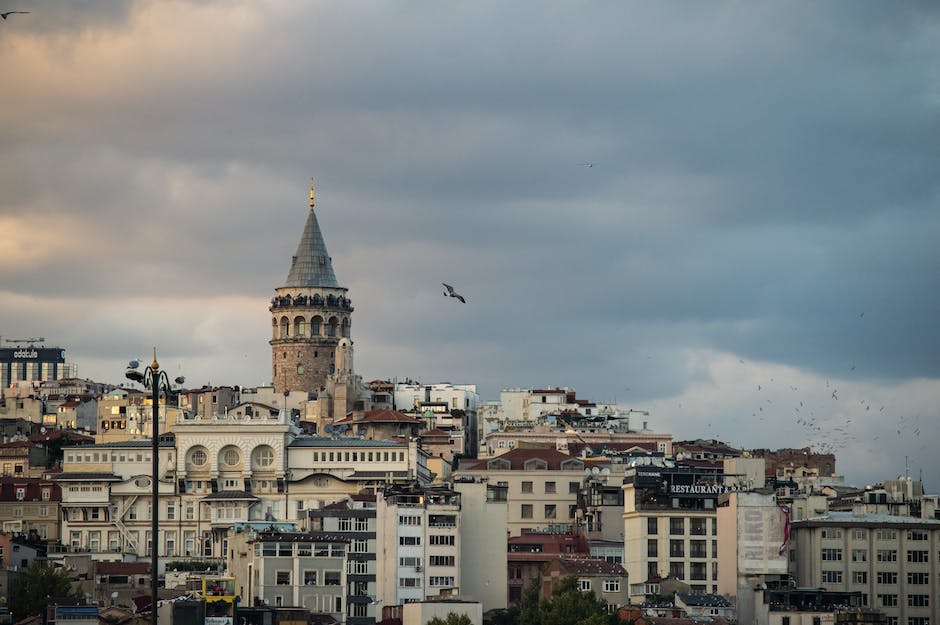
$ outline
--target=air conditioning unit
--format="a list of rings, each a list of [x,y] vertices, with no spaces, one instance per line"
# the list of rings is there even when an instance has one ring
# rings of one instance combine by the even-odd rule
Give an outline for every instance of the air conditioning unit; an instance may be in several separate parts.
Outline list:
[[[415,567],[415,571],[417,572],[421,572],[422,570],[422,566],[420,565],[416,565]]]

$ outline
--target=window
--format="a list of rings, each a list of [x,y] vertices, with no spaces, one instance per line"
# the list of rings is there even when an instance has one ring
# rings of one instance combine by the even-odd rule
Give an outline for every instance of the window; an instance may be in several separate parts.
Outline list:
[[[907,572],[907,580],[908,584],[915,585],[924,585],[929,584],[929,573],[923,572]]]
[[[421,545],[421,536],[399,536],[399,542],[400,546],[416,546]]]
[[[430,555],[429,562],[430,566],[455,566],[455,556],[450,556]]]
[[[670,542],[670,551],[669,553],[670,557],[684,557],[684,541],[680,539],[671,539]]]
[[[276,585],[290,585],[290,571],[276,571]]]
[[[851,552],[852,562],[867,562],[867,550],[863,549],[853,549]]]
[[[200,448],[196,448],[191,451],[189,455],[190,464],[195,467],[200,467],[204,466],[207,462],[208,457],[205,451]]]
[[[452,576],[431,576],[429,579],[429,585],[433,587],[454,587],[455,578]]]
[[[591,580],[589,579],[579,579],[578,584],[579,590],[584,591],[591,591],[592,587]]]
[[[877,562],[897,562],[897,550],[877,550],[876,557]]]
[[[422,525],[422,518],[419,516],[407,516],[403,515],[399,517],[399,525],[414,526],[418,526]]]
[[[685,533],[685,527],[684,518],[674,517],[669,518],[670,530],[670,535],[681,535]]]
[[[876,532],[876,540],[889,540],[893,541],[897,540],[897,530],[891,529],[878,529]]]
[[[546,481],[544,484],[544,492],[547,494],[552,494],[556,493],[556,481]]]
[[[521,484],[521,492],[525,494],[533,493],[533,481],[523,481]]]
[[[355,539],[351,542],[350,549],[350,553],[366,553],[368,550],[368,541],[365,539]]]
[[[907,621],[907,625],[930,625],[930,621],[929,617],[925,617],[921,616],[917,617],[909,616]]]
[[[928,540],[928,532],[924,530],[907,530],[907,539],[910,541],[924,541]]]
[[[222,463],[227,466],[232,467],[237,466],[240,461],[240,454],[238,450],[233,447],[229,447],[222,452]]]
[[[613,592],[620,592],[620,579],[604,579],[604,592],[612,593]]]
[[[823,548],[822,550],[821,559],[824,561],[842,561],[842,550],[834,548]]]
[[[341,576],[340,572],[336,571],[326,571],[324,574],[324,585],[329,586],[339,586],[341,583]]]
[[[310,557],[312,554],[312,543],[297,543],[297,557]]]
[[[319,572],[315,571],[304,571],[304,585],[313,586],[317,585],[317,573]]]
[[[852,576],[852,582],[855,584],[867,584],[867,571],[853,571]]]
[[[573,482],[569,482],[568,489],[569,494],[575,494],[579,493],[580,489],[580,483],[575,481],[571,481]]]
[[[822,583],[841,583],[843,578],[842,570],[822,570]]]
[[[399,587],[407,588],[408,587],[420,587],[421,578],[406,577],[404,578],[399,578]]]
[[[355,521],[355,531],[362,532],[368,531],[368,519],[364,518],[356,518]]]
[[[925,563],[929,561],[928,556],[928,550],[909,550],[907,553],[907,561],[914,563]]]
[[[925,594],[912,594],[907,596],[907,605],[910,607],[929,607],[929,595]]]
[[[533,504],[521,504],[521,518],[525,519],[529,519],[533,518]]]
[[[653,558],[658,557],[658,541],[655,539],[648,539],[647,544],[647,557]]]
[[[842,539],[842,528],[822,528],[821,535],[822,539]]]
[[[877,572],[876,577],[876,581],[878,584],[891,585],[896,585],[898,582],[898,572]]]
[[[690,533],[694,535],[706,535],[706,519],[699,517],[697,518],[691,518],[691,529]]]
[[[896,607],[898,604],[898,596],[895,594],[879,594],[878,597],[881,607]]]
[[[544,507],[544,515],[546,519],[556,519],[556,504],[546,504]]]
[[[683,562],[671,562],[669,566],[669,574],[677,579],[684,580],[685,578],[685,567]]]
[[[176,511],[175,502],[170,501],[167,502],[166,515],[167,520],[175,520],[176,516]]]
[[[658,519],[653,517],[647,518],[647,533],[650,535],[654,535],[658,534]]]
[[[352,530],[352,518],[339,518],[338,523],[339,531],[347,532]]]
[[[857,528],[852,530],[852,536],[853,540],[867,540],[868,536],[868,529],[859,529]]]
[[[429,544],[436,546],[455,546],[455,535],[429,535]]]

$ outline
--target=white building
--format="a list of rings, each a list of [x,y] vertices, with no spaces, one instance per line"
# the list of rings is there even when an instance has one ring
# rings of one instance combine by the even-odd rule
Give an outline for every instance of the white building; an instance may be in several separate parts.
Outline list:
[[[461,573],[460,551],[461,547],[461,495],[447,488],[430,487],[426,488],[393,487],[377,495],[376,510],[376,538],[377,560],[381,569],[377,572],[378,586],[378,598],[386,606],[398,605],[440,595],[455,595],[460,593]]]

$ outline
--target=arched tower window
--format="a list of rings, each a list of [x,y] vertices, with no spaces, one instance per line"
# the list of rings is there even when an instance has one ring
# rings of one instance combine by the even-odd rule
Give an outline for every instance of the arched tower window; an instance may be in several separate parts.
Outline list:
[[[289,331],[289,321],[286,316],[281,318],[280,325],[280,338],[287,338],[290,336]]]
[[[345,338],[349,338],[350,327],[349,318],[343,318],[341,326],[341,336]]]
[[[304,317],[297,316],[294,320],[294,327],[293,331],[295,337],[301,337],[305,336],[306,328],[306,322]]]
[[[310,330],[311,336],[320,336],[321,334],[322,317],[318,316],[314,316],[311,320],[311,328]]]
[[[337,317],[331,317],[327,323],[326,328],[326,336],[332,337],[336,335],[337,321]]]

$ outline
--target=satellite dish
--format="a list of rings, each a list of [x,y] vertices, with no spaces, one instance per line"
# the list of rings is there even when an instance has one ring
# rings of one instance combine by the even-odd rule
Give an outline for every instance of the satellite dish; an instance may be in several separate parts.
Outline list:
[[[584,472],[586,476],[590,476],[592,473],[591,469],[589,468],[585,468]]]
[[[600,474],[600,470],[596,467],[592,467],[591,471],[593,475],[598,475]]]
[[[609,468],[604,468],[601,472],[601,474],[605,476],[610,475],[611,472]]]

